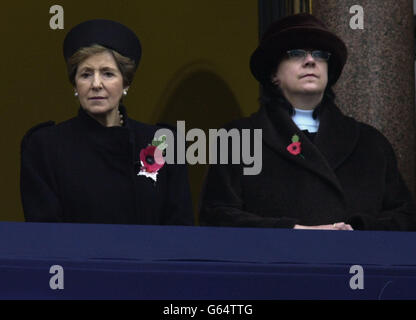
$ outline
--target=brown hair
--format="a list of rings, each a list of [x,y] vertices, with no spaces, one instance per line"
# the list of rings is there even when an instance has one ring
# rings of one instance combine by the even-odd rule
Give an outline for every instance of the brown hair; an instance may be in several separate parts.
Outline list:
[[[123,85],[124,87],[128,86],[132,83],[136,69],[136,66],[133,60],[120,54],[117,52],[97,44],[94,44],[88,47],[84,47],[80,49],[70,57],[67,61],[67,70],[69,79],[72,85],[75,86],[75,76],[77,71],[78,65],[86,59],[93,55],[105,52],[109,52],[114,58],[123,78]]]

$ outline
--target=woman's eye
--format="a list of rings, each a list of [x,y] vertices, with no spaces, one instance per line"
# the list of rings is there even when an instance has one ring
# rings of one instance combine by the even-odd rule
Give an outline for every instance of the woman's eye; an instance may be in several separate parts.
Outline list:
[[[115,75],[111,72],[106,72],[103,74],[107,77],[111,77]]]
[[[304,56],[304,53],[300,51],[293,51],[292,54],[292,56],[296,57],[300,57]]]
[[[91,75],[88,73],[83,73],[80,75],[82,79],[83,77],[85,79],[89,77]]]

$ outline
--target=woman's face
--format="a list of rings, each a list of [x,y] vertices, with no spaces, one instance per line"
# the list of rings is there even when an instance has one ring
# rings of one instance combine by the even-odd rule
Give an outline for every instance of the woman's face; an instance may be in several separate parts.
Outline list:
[[[281,61],[274,76],[272,78],[272,82],[279,86],[286,97],[289,96],[296,95],[323,94],[328,82],[328,66],[327,61],[323,61],[312,57],[309,52],[305,58],[287,58]]]
[[[108,51],[103,53],[95,54],[89,57],[79,64],[75,77],[75,88],[78,93],[78,97],[82,108],[92,115],[101,116],[115,112],[118,108],[123,92],[123,78],[114,58]]]

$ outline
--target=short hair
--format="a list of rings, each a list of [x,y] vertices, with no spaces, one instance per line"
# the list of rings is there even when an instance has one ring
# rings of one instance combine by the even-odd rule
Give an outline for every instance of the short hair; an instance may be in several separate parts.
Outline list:
[[[67,70],[69,79],[72,85],[75,86],[75,77],[79,64],[88,58],[93,55],[98,54],[105,52],[109,52],[113,57],[122,75],[123,79],[123,87],[129,86],[132,82],[135,74],[136,68],[135,62],[131,59],[122,55],[117,52],[113,50],[97,44],[93,44],[93,45],[86,47],[81,48],[70,57],[67,61]]]

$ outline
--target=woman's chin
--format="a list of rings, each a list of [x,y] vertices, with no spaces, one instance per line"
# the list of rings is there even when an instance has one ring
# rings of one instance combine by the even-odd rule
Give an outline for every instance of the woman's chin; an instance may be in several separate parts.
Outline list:
[[[319,87],[315,86],[305,86],[303,89],[303,93],[306,94],[322,94],[324,92],[324,88]]]
[[[89,105],[85,107],[82,107],[89,113],[95,115],[101,115],[106,114],[112,111],[114,108],[111,107],[107,105]]]

